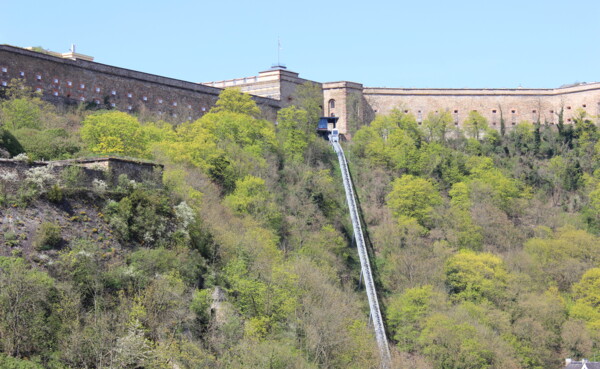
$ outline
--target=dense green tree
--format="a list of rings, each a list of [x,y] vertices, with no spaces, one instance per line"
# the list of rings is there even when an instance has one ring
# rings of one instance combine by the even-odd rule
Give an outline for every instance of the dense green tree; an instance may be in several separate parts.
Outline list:
[[[444,297],[440,292],[434,291],[432,285],[428,285],[421,287],[408,289],[401,294],[393,297],[387,306],[387,314],[388,325],[393,333],[393,339],[398,342],[398,346],[402,351],[413,352],[417,349],[417,339],[423,328],[427,317],[443,305]]]
[[[419,337],[419,343],[423,349],[424,354],[432,360],[434,364],[434,368],[445,369],[472,369],[493,368],[496,361],[505,360],[505,358],[495,358],[494,352],[488,347],[485,344],[478,335],[475,327],[469,323],[461,322],[441,314],[434,314],[425,321],[424,329]]]
[[[280,110],[278,113],[278,127],[283,140],[282,147],[284,157],[289,160],[297,162],[302,160],[309,141],[314,137],[311,133],[306,132],[306,127],[310,125],[308,122],[308,114],[303,110],[298,109],[294,105]]]
[[[0,257],[0,308],[0,346],[4,352],[12,356],[21,357],[26,357],[41,350],[51,348],[54,342],[56,331],[52,323],[51,313],[52,299],[54,292],[54,280],[44,272],[34,269],[27,265],[23,259],[11,257]]]
[[[432,112],[428,113],[427,118],[423,122],[423,128],[426,133],[427,140],[431,142],[432,141],[437,141],[444,142],[453,122],[452,114],[448,111],[445,111],[441,113],[436,113]]]
[[[260,114],[260,110],[249,94],[242,93],[239,88],[227,88],[220,93],[219,98],[212,109],[210,111],[211,113],[226,112],[248,115],[257,118]]]
[[[578,230],[571,227],[565,227],[559,229],[554,232],[550,232],[544,237],[539,237],[533,238],[527,241],[524,246],[525,250],[536,262],[541,274],[538,276],[544,280],[554,282],[562,290],[567,290],[574,283],[578,281],[587,268],[591,267],[597,263],[600,255],[600,240],[595,236],[583,230]]]
[[[224,201],[234,211],[239,214],[246,214],[251,215],[257,219],[270,225],[277,229],[281,220],[281,216],[274,203],[271,193],[267,188],[263,179],[251,176],[247,176],[242,179],[236,181],[236,187],[233,193],[225,197]]]
[[[487,300],[496,303],[503,303],[507,296],[507,289],[510,276],[502,260],[498,257],[489,253],[477,253],[470,251],[464,250],[449,258],[445,266],[446,284],[448,286],[450,296],[453,301],[460,301],[465,300],[478,302]]]
[[[142,126],[136,118],[126,113],[115,111],[108,111],[90,115],[84,119],[81,134],[83,140],[89,150],[94,153],[101,154],[113,154],[137,157],[148,157],[148,141]]]
[[[392,184],[392,189],[387,198],[387,204],[395,216],[400,220],[407,218],[413,218],[423,225],[427,225],[433,214],[434,207],[442,203],[442,199],[432,182],[428,180],[410,175],[405,175],[394,180]]]
[[[293,99],[293,104],[307,113],[307,118],[305,124],[298,127],[297,128],[303,131],[307,135],[311,135],[314,133],[316,125],[319,119],[323,114],[323,91],[320,85],[309,81],[297,87],[292,97]]]
[[[488,129],[488,123],[486,118],[482,116],[479,112],[472,110],[469,114],[465,121],[463,123],[463,128],[468,135],[473,138],[477,140],[481,139],[483,134],[485,134]]]

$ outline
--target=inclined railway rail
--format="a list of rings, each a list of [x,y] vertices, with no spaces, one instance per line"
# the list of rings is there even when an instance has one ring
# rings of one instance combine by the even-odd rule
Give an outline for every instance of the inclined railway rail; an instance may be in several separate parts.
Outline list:
[[[330,139],[332,145],[338,157],[339,163],[341,169],[344,187],[358,250],[362,274],[368,299],[370,311],[370,315],[373,325],[377,342],[381,355],[382,367],[389,368],[391,361],[387,338],[373,278],[368,254],[364,238],[351,178],[345,156],[340,144],[337,140]]]

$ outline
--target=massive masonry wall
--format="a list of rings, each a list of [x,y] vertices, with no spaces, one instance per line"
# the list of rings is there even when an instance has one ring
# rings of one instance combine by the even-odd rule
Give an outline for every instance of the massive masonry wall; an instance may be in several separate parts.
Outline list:
[[[193,120],[204,114],[215,104],[222,89],[102,64],[79,59],[75,60],[61,58],[7,45],[0,45],[0,85],[7,86],[13,78],[23,79],[27,85],[43,93],[44,99],[56,104],[89,103],[108,106],[123,111],[136,112],[146,110],[162,115],[175,116],[185,119]],[[279,101],[272,99],[255,96],[254,99],[261,108],[266,118],[274,121],[279,107]]]
[[[256,76],[201,84],[183,81],[115,67],[80,59],[73,60],[0,44],[0,85],[7,85],[11,79],[18,78],[25,80],[26,84],[42,92],[44,99],[59,104],[89,103],[103,105],[124,111],[136,112],[149,111],[171,117],[176,116],[181,120],[198,118],[212,107],[224,87],[236,86],[251,94],[262,110],[265,118],[275,121],[278,109],[294,104],[293,98],[296,88],[309,80],[300,78],[298,74],[281,67],[262,72]],[[339,117],[338,129],[349,138],[361,125],[370,123],[377,114],[388,114],[392,109],[397,108],[414,115],[420,124],[431,113],[449,111],[452,115],[456,126],[460,126],[471,111],[475,110],[487,118],[491,126],[499,129],[502,116],[508,128],[522,121],[557,124],[559,111],[563,110],[565,123],[570,123],[579,108],[594,116],[600,115],[600,83],[581,84],[555,89],[428,89],[370,88],[354,82],[337,82],[323,83],[313,82],[322,86],[324,98],[323,105],[324,115]]]
[[[286,67],[275,67],[272,69],[261,72],[256,76],[246,77],[220,81],[207,82],[202,84],[209,86],[222,88],[231,87],[236,87],[247,93],[259,96],[271,98],[279,100],[282,108],[289,106],[294,104],[294,95],[297,87],[307,82],[315,83],[321,87],[320,83],[301,78],[298,73],[284,69]]]
[[[509,128],[523,121],[547,123],[552,125],[558,123],[558,113],[563,109],[565,123],[570,124],[578,109],[583,109],[589,114],[595,116],[600,114],[600,83],[581,84],[568,87],[552,89],[407,89],[381,88],[366,88],[359,84],[348,82],[336,82],[323,84],[326,114],[340,117],[338,124],[342,133],[351,134],[357,130],[352,125],[353,116],[357,115],[369,122],[375,114],[387,114],[396,108],[414,115],[419,123],[426,119],[429,113],[448,111],[452,114],[456,126],[460,126],[471,111],[475,110],[488,119],[490,126],[500,128],[501,115]],[[360,98],[348,98],[360,94]],[[333,99],[335,108],[331,108]]]

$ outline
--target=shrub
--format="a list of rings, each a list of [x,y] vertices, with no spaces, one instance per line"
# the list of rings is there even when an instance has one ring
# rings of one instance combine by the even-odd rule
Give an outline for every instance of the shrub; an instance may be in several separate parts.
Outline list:
[[[84,178],[83,171],[82,167],[74,166],[68,166],[62,170],[60,176],[61,176],[61,180],[65,185],[65,186],[73,188],[74,187],[81,186]]]
[[[56,203],[60,203],[63,199],[63,190],[56,184],[54,184],[50,189],[47,194],[48,200],[51,202]]]
[[[42,369],[44,367],[39,364],[26,360],[10,357],[4,354],[0,354],[0,367],[6,369]]]
[[[12,231],[8,231],[4,233],[4,240],[7,246],[18,246],[20,242],[16,233]]]
[[[46,250],[54,248],[58,246],[62,240],[61,229],[59,225],[55,223],[49,222],[43,222],[37,232],[34,240],[33,245],[36,250]]]
[[[105,193],[106,193],[108,186],[106,182],[102,180],[96,179],[95,178],[92,182],[92,186],[95,193],[101,195]]]

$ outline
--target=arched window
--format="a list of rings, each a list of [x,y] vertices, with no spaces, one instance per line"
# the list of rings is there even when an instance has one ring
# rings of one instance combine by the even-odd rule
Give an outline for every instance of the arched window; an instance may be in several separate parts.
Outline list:
[[[330,99],[329,102],[329,107],[330,109],[334,109],[335,107],[335,101],[334,99]]]

